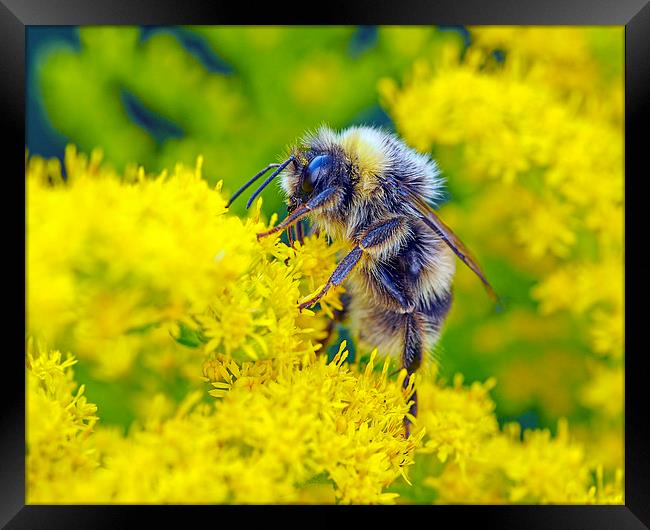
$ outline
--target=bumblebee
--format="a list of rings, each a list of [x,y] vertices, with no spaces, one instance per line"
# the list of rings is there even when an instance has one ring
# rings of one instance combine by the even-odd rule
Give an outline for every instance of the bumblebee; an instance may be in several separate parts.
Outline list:
[[[364,126],[352,127],[337,132],[323,125],[317,132],[307,134],[289,150],[285,162],[269,165],[244,184],[230,199],[228,206],[247,188],[270,170],[274,170],[249,198],[247,209],[272,179],[281,174],[281,185],[288,199],[288,215],[277,226],[256,235],[260,238],[285,230],[301,238],[301,221],[307,217],[316,230],[322,230],[333,239],[345,239],[352,249],[339,263],[320,292],[300,305],[301,309],[313,306],[333,287],[345,283],[350,326],[361,342],[376,346],[381,353],[397,357],[407,372],[404,386],[420,366],[425,353],[431,351],[438,340],[452,301],[451,287],[456,256],[478,275],[492,297],[496,299],[495,293],[476,260],[461,241],[437,215],[431,205],[440,200],[443,181],[436,162],[427,155],[416,152],[396,136],[378,128]],[[417,414],[417,390],[413,395],[409,411],[414,418]],[[406,436],[410,434],[410,419],[404,417]]]

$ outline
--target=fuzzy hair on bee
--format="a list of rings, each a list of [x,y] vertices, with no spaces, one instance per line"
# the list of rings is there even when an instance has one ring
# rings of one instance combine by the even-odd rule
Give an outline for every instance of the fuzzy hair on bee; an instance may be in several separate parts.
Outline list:
[[[353,333],[362,345],[376,347],[381,354],[394,356],[407,371],[406,385],[422,363],[423,357],[434,349],[452,302],[452,282],[457,256],[476,273],[492,296],[496,296],[476,260],[458,238],[434,212],[433,207],[441,196],[443,180],[435,160],[409,147],[395,135],[376,127],[354,126],[338,132],[322,125],[317,131],[306,134],[289,149],[284,162],[269,165],[244,184],[232,197],[228,205],[249,186],[267,172],[274,169],[249,199],[247,207],[278,174],[288,203],[288,216],[269,231],[258,234],[258,238],[292,229],[307,217],[316,230],[324,231],[329,237],[346,241],[352,249],[339,263],[321,291],[312,298],[300,304],[301,309],[313,306],[333,287],[345,283],[347,304],[344,310]],[[414,392],[409,412],[413,418],[417,416],[417,392]],[[404,419],[407,437],[410,432],[411,419]]]

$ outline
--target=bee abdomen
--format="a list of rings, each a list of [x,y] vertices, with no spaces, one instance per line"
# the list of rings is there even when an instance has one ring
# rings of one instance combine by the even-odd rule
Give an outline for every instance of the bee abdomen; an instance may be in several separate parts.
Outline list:
[[[439,295],[434,295],[419,304],[418,311],[423,314],[426,318],[432,322],[441,323],[446,317],[451,307],[453,299],[453,295],[451,291],[447,291]]]
[[[453,297],[451,291],[447,291],[431,295],[424,300],[420,298],[409,312],[394,305],[383,304],[368,296],[360,296],[358,292],[352,291],[349,306],[350,323],[362,343],[371,348],[377,347],[381,353],[399,358],[403,356],[406,350],[405,337],[407,326],[412,325],[412,321],[417,321],[420,334],[422,347],[425,352],[431,351],[439,337],[442,326],[450,309]]]

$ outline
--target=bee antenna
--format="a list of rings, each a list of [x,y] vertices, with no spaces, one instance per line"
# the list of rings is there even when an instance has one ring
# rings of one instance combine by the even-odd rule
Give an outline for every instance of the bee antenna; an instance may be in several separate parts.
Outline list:
[[[230,199],[226,205],[227,208],[229,208],[236,198],[240,195],[252,184],[259,178],[273,168],[276,168],[282,164],[272,163],[274,164],[270,164],[255,175],[239,188]],[[293,158],[292,156],[287,162],[291,161]]]
[[[286,161],[279,165],[275,171],[260,185],[247,202],[246,206],[247,210],[255,199],[261,192],[279,173],[283,171],[286,166],[290,163],[296,159],[292,154]],[[256,175],[255,179],[256,178],[262,175]],[[254,179],[251,179],[250,183],[252,183]],[[245,186],[249,186],[248,182]]]

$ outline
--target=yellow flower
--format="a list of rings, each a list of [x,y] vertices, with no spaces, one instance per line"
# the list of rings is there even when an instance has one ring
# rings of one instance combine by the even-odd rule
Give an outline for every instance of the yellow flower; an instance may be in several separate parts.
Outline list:
[[[127,436],[107,427],[94,429],[96,406],[85,403],[82,386],[74,395],[70,360],[62,362],[59,353],[41,351],[36,357],[30,342],[28,349],[29,400],[28,433],[28,502],[203,503],[274,503],[306,501],[304,486],[322,478],[342,503],[393,503],[397,494],[382,491],[413,463],[413,452],[423,434],[404,439],[403,419],[408,407],[402,387],[403,377],[389,382],[386,362],[381,373],[374,371],[374,352],[368,365],[362,371],[348,366],[343,344],[332,362],[312,354],[294,360],[283,358],[242,365],[223,398],[214,404],[201,403],[201,392],[191,393],[174,411],[164,397],[155,397],[143,421],[133,425]]]
[[[584,464],[584,451],[581,446],[571,443],[566,422],[560,421],[558,425],[557,435],[553,438],[548,430],[529,430],[524,432],[523,441],[519,443],[519,428],[514,428],[510,433],[510,448],[503,455],[502,465],[507,477],[515,483],[510,492],[510,501],[515,502],[530,500],[546,503],[580,502],[580,497],[587,489],[589,482],[588,468]]]
[[[623,411],[624,391],[624,371],[622,366],[617,366],[609,368],[600,364],[595,364],[592,368],[594,373],[588,383],[582,388],[580,396],[584,405],[591,409],[598,410],[605,416],[611,418],[617,418],[621,416]]]
[[[83,384],[77,388],[71,377],[71,366],[77,362],[69,355],[64,361],[59,351],[48,351],[40,344],[34,345],[34,340],[28,340],[26,352],[27,389],[26,402],[27,418],[26,440],[27,446],[26,463],[27,485],[27,503],[47,503],[49,499],[67,495],[82,495],[83,483],[71,484],[70,477],[77,476],[83,477],[92,473],[100,464],[89,438],[97,421],[95,405],[87,402]]]
[[[173,173],[146,177],[142,168],[135,176],[129,173],[121,177],[101,165],[101,153],[95,152],[89,160],[70,147],[66,153],[67,182],[62,181],[59,167],[37,157],[27,160],[28,247],[27,251],[28,331],[58,346],[74,350],[80,359],[92,359],[100,376],[112,378],[127,376],[139,358],[151,368],[167,371],[176,364],[185,367],[203,356],[174,342],[170,335],[179,336],[178,322],[205,342],[205,352],[223,352],[246,360],[302,353],[317,348],[327,326],[325,316],[340,307],[340,290],[333,289],[322,302],[323,316],[298,311],[297,302],[334,269],[337,246],[329,247],[323,238],[310,237],[294,250],[275,239],[257,241],[255,233],[267,226],[259,220],[261,201],[252,217],[244,221],[227,213],[219,185],[212,191],[201,177],[201,158],[194,169],[177,165]]]
[[[537,305],[537,313],[529,316],[540,334],[546,329],[552,313],[567,312],[566,327],[580,332],[579,336],[567,330],[559,334],[583,341],[572,353],[557,347],[533,361],[528,357],[508,362],[499,377],[505,393],[520,404],[536,395],[543,397],[544,411],[569,412],[578,403],[593,409],[594,427],[581,439],[591,455],[605,432],[621,442],[622,413],[613,375],[621,371],[624,353],[623,308],[623,108],[621,73],[623,36],[621,28],[469,27],[472,45],[462,54],[454,47],[414,64],[411,73],[400,83],[386,78],[378,84],[380,96],[399,133],[416,149],[434,154],[460,202],[443,206],[442,215],[459,234],[470,233],[478,244],[477,255],[491,255],[535,280],[529,296]],[[468,498],[481,502],[596,502],[600,499],[616,499],[619,491],[610,495],[583,478],[596,467],[581,463],[562,430],[555,440],[547,434],[532,433],[522,446],[520,469],[494,468],[492,462],[521,447],[501,436],[489,436],[458,461],[447,462],[442,475],[432,477],[429,485],[437,484],[438,502],[458,502]],[[521,328],[510,326],[508,316],[476,334],[473,341],[490,346],[495,355],[524,337]],[[590,348],[603,365],[587,373],[593,377],[577,394],[557,366],[585,368],[581,354]],[[576,483],[550,465],[565,482],[566,488],[531,465],[546,461],[546,450],[558,452],[557,459],[581,477]],[[618,449],[602,456],[608,478],[621,463]],[[553,371],[552,377],[563,378],[564,386],[549,385],[549,377],[539,377],[540,370]],[[456,286],[462,292],[470,275],[459,270]],[[486,463],[481,468],[473,455],[483,455]],[[429,445],[436,438],[428,427]],[[516,489],[506,487],[515,479]]]
[[[200,163],[193,169],[177,167],[173,175],[147,179],[142,173],[134,183],[119,179],[108,170],[102,170],[94,156],[89,163],[70,148],[67,153],[68,181],[51,187],[33,170],[31,160],[27,166],[27,279],[28,331],[54,344],[73,349],[80,358],[93,358],[106,376],[116,376],[128,371],[135,358],[144,352],[150,331],[192,312],[204,310],[224,281],[233,279],[248,267],[248,256],[235,253],[231,239],[222,230],[234,230],[233,220],[222,220],[225,202],[218,192],[209,190],[200,176]],[[242,229],[237,243],[244,249],[254,244],[254,237]],[[214,259],[217,252],[233,253],[233,258],[220,265]],[[167,347],[174,347],[168,336]]]
[[[591,338],[593,351],[601,355],[610,355],[615,358],[620,359],[623,353],[624,345],[624,317],[622,304],[617,304],[612,311],[598,310],[594,311],[593,318],[594,327],[591,331]]]
[[[532,292],[533,296],[541,302],[540,308],[542,312],[546,314],[565,309],[573,312],[578,315],[586,313],[594,308],[599,307],[603,310],[616,310],[622,306],[623,289],[622,263],[620,257],[596,262],[570,262],[563,267],[559,267],[539,284]]]
[[[529,198],[528,215],[520,217],[513,222],[513,229],[518,242],[525,246],[530,256],[534,259],[539,259],[550,253],[554,254],[559,257],[566,257],[576,241],[576,235],[573,229],[574,222],[572,214],[573,208],[568,204],[563,202],[533,199],[525,195],[521,199]],[[535,237],[530,236],[535,233]]]
[[[551,29],[547,27],[505,26],[479,26],[470,28],[473,44],[487,51],[497,49],[509,55],[516,54],[519,59],[533,63],[536,68],[535,74],[541,82],[566,90],[583,88],[587,84],[599,83],[600,78],[596,61],[594,60],[586,28],[556,27]]]
[[[108,380],[147,367],[160,375],[198,380],[201,369],[212,401],[200,390],[189,392],[180,404],[169,389],[139,381],[146,390],[137,397],[136,420],[126,432],[98,423],[97,406],[86,402],[84,385],[77,387],[72,378],[73,359],[27,343],[28,409],[28,502],[209,503],[293,503],[297,502],[394,503],[399,495],[388,488],[400,477],[409,485],[408,470],[419,459],[434,459],[439,473],[430,473],[426,483],[437,491],[437,502],[615,502],[622,497],[620,476],[586,459],[583,446],[570,438],[564,423],[553,438],[548,431],[527,431],[521,441],[517,424],[500,431],[490,395],[494,379],[464,387],[458,375],[450,387],[421,373],[403,389],[406,372],[391,378],[389,358],[378,364],[374,350],[365,366],[346,364],[345,342],[332,361],[320,354],[328,320],[341,306],[341,289],[331,289],[317,313],[298,310],[297,301],[326,282],[344,245],[329,245],[324,237],[312,236],[290,248],[276,237],[258,241],[254,234],[277,222],[275,216],[266,224],[260,220],[260,202],[249,219],[241,220],[226,213],[219,187],[211,191],[200,177],[200,160],[194,169],[177,166],[172,174],[146,177],[143,170],[129,170],[121,176],[102,166],[99,153],[87,158],[69,148],[66,159],[67,181],[61,178],[59,165],[36,158],[28,159],[28,332],[70,350],[101,379]],[[602,311],[603,319],[623,306],[618,284],[604,289],[600,284],[617,270],[615,250],[599,262],[582,265],[587,271],[570,298],[560,298],[572,261],[555,283],[541,284],[536,295],[549,310]],[[411,438],[405,439],[403,421],[416,383],[420,409]],[[597,407],[612,397],[584,388],[585,405]]]
[[[434,453],[442,463],[450,456],[462,466],[471,457],[477,452],[484,442],[498,431],[498,425],[494,413],[495,405],[488,395],[496,382],[490,379],[483,384],[475,383],[468,389],[462,387],[463,378],[459,373],[454,379],[453,386],[446,388],[435,384],[427,380],[422,380],[418,387],[419,412],[418,424],[426,429],[427,434],[422,451]]]
[[[556,436],[552,436],[548,430],[525,430],[522,437],[519,424],[508,424],[496,435],[489,438],[482,444],[478,453],[463,466],[453,462],[448,463],[439,475],[427,478],[425,483],[437,491],[436,503],[473,503],[477,504],[530,503],[573,503],[577,504],[592,503],[622,503],[622,485],[620,473],[614,484],[602,485],[602,468],[600,478],[594,483],[590,466],[582,446],[570,438],[567,423],[560,420]]]

